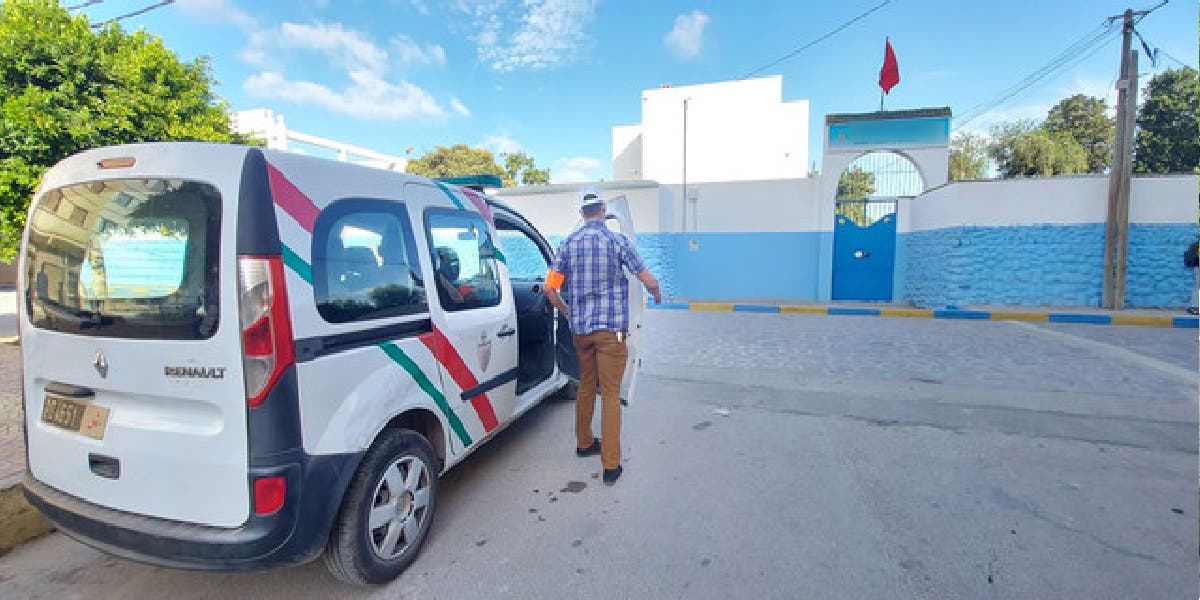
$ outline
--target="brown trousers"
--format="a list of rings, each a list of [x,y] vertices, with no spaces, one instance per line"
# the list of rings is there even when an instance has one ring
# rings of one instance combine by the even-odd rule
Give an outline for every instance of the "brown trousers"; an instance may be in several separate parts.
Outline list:
[[[573,339],[580,365],[580,380],[576,404],[576,431],[578,448],[586,448],[592,444],[594,439],[591,423],[594,413],[597,382],[599,383],[601,402],[601,461],[604,469],[615,469],[620,465],[621,457],[620,429],[621,425],[620,387],[627,361],[627,350],[624,340],[618,341],[616,332],[602,330],[584,335],[575,335]]]

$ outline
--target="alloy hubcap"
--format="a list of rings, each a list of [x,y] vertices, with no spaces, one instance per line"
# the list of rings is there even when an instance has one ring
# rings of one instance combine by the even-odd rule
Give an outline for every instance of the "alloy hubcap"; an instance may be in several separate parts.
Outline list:
[[[422,460],[414,456],[402,456],[391,464],[384,472],[376,485],[367,525],[372,549],[379,558],[386,560],[394,559],[415,546],[423,530],[429,506],[432,475]]]

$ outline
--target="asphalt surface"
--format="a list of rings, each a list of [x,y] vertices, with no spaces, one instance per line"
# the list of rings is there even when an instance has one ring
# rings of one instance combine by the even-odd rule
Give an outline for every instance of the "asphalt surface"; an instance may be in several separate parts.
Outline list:
[[[444,477],[436,522],[421,557],[395,584],[375,588],[350,588],[335,582],[319,563],[265,573],[209,574],[156,568],[107,556],[55,533],[0,557],[0,598],[249,598],[497,598],[731,598],[1192,598],[1198,595],[1197,334],[1195,330],[903,319],[651,311],[640,388],[625,416],[625,475],[613,488],[599,484],[599,459],[573,457],[573,406],[552,403],[538,407]]]

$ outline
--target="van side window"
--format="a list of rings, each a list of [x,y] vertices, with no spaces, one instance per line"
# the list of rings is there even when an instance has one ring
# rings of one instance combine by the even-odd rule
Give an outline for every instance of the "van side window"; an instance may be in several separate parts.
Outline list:
[[[537,282],[544,280],[548,269],[549,260],[537,243],[522,230],[514,228],[508,228],[506,224],[497,220],[498,233],[507,262],[510,279],[515,280],[527,280]]]
[[[431,208],[426,214],[426,223],[435,280],[429,284],[436,288],[441,305],[446,311],[454,311],[495,306],[500,303],[500,286],[492,233],[486,221],[475,213]]]
[[[351,199],[334,202],[320,214],[314,228],[312,255],[313,287],[318,311],[327,322],[336,323],[376,319],[418,313],[427,311],[426,296],[413,236],[406,210],[402,204],[389,201]]]

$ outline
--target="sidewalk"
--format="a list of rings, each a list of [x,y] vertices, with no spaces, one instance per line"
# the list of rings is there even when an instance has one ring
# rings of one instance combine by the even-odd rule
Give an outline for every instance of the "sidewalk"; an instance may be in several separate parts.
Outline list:
[[[676,300],[656,305],[651,302],[648,307],[653,310],[683,310],[721,312],[741,312],[857,316],[1016,321],[1107,325],[1128,325],[1185,328],[1200,328],[1200,317],[1189,315],[1184,310],[1156,309],[1129,309],[1118,311],[1087,307],[1010,307],[969,305],[963,306],[951,306],[935,309],[915,308],[907,305],[880,303],[841,302],[826,304],[794,304],[778,302],[749,301],[743,302],[720,302]]]

